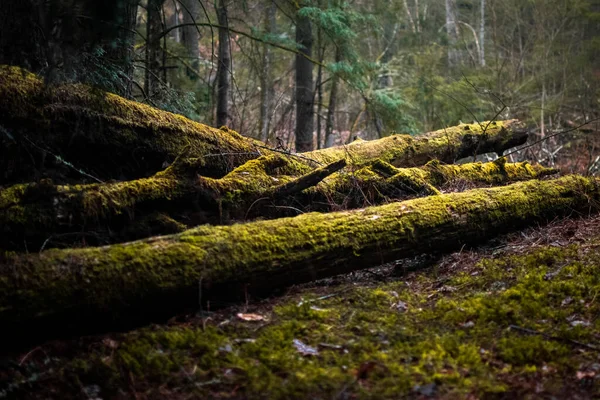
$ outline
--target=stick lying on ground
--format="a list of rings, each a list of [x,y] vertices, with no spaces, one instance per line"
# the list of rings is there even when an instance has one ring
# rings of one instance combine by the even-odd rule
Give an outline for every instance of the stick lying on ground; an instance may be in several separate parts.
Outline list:
[[[173,314],[184,308],[197,306],[200,288],[204,301],[215,295],[239,295],[244,287],[255,291],[270,290],[350,271],[422,253],[451,251],[469,243],[480,243],[483,239],[579,210],[587,213],[596,207],[600,198],[599,181],[593,178],[568,176],[550,181],[531,181],[490,189],[478,189],[462,193],[433,196],[359,210],[325,214],[310,213],[296,217],[227,226],[203,226],[178,234],[99,248],[51,250],[38,255],[9,256],[0,264],[0,325],[10,327],[15,336],[24,330],[43,339],[58,325],[65,329],[80,328],[91,321],[98,322],[111,318],[123,320],[160,313]]]

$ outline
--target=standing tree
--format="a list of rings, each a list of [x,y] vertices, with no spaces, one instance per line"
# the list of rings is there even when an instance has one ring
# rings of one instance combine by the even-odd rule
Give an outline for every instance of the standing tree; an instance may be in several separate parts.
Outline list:
[[[148,0],[147,11],[146,40],[146,59],[145,82],[145,91],[147,96],[151,99],[156,96],[159,91],[161,80],[161,74],[164,70],[161,64],[161,35],[163,30],[162,17],[162,7],[164,0]]]
[[[229,109],[229,104],[231,80],[231,49],[228,20],[228,13],[226,0],[219,0],[217,10],[217,14],[219,26],[218,62],[217,81],[217,98],[216,121],[216,126],[219,127],[228,125],[230,120]]]
[[[187,71],[188,75],[191,79],[196,79],[199,66],[200,53],[199,49],[200,33],[198,26],[190,25],[198,23],[200,5],[199,5],[198,0],[181,0],[183,11],[183,22],[184,26],[182,30],[182,41],[187,53],[191,60],[190,64],[194,71]]]
[[[456,0],[445,0],[446,21],[445,26],[448,39],[448,66],[451,68],[457,66],[460,62],[460,54],[457,47],[459,36],[459,31],[457,19],[457,13]]]
[[[271,79],[273,62],[273,55],[271,45],[263,43],[263,58],[262,62],[263,68],[260,75],[261,83],[260,127],[260,140],[267,143],[270,123],[270,113],[273,94],[273,88],[271,83]],[[277,7],[274,0],[271,0],[265,7],[264,26],[266,34],[274,34],[276,30],[276,13]]]
[[[306,8],[301,8],[297,11],[296,26],[296,41],[300,47],[299,52],[296,56],[296,78],[295,82],[296,98],[296,152],[303,152],[310,151],[313,149],[314,103],[313,73],[313,62],[309,59],[312,55],[312,48],[313,42],[311,21],[306,12]]]

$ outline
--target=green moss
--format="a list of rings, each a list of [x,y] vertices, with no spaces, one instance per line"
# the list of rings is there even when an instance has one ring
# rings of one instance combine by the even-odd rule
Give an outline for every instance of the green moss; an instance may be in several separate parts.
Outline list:
[[[512,229],[579,209],[589,210],[589,200],[599,198],[595,179],[569,176],[552,181],[518,183],[507,187],[475,190],[463,193],[435,196],[360,210],[327,214],[308,213],[297,217],[226,226],[201,226],[176,235],[159,237],[131,243],[100,248],[53,250],[34,256],[20,256],[0,267],[7,280],[0,283],[0,317],[6,324],[36,319],[38,315],[67,311],[92,313],[109,308],[116,314],[128,304],[147,300],[174,299],[196,288],[200,280],[207,286],[235,282],[250,284],[255,289],[272,289],[315,278],[315,273],[329,275],[364,267],[365,263],[382,262],[429,251],[433,247],[439,250],[459,248],[468,240],[475,241]],[[531,275],[527,282],[537,285],[541,277]]]
[[[571,323],[573,314],[580,320],[593,321],[600,311],[596,298],[600,290],[600,241],[599,237],[587,243],[566,248],[543,247],[526,254],[479,261],[475,269],[449,277],[444,286],[455,290],[439,290],[436,279],[428,272],[416,277],[369,287],[344,286],[333,289],[332,297],[307,291],[279,301],[274,307],[261,312],[267,321],[257,323],[245,322],[232,316],[203,322],[207,326],[153,327],[122,335],[111,348],[101,345],[90,347],[73,359],[62,361],[44,382],[53,386],[65,376],[76,376],[83,385],[98,384],[105,395],[118,392],[119,388],[143,392],[149,397],[179,394],[201,397],[287,398],[333,397],[342,392],[354,397],[391,398],[418,396],[427,385],[441,398],[488,397],[502,393],[528,395],[560,395],[561,389],[552,382],[575,382],[576,371],[596,362],[597,353],[567,340],[594,343],[600,331],[600,324],[591,324],[585,330]],[[317,356],[302,355],[294,345],[294,339],[318,350]],[[600,386],[595,383],[585,389],[588,394],[600,394]],[[531,329],[532,334],[515,328]]]
[[[394,135],[375,141],[356,141],[345,146],[337,147],[309,152],[304,155],[319,162],[327,164],[342,158],[348,158],[354,165],[363,166],[377,159],[399,167],[422,165],[433,159],[437,159],[447,163],[451,163],[458,159],[487,152],[495,152],[499,153],[526,140],[526,136],[514,136],[511,130],[519,124],[515,119],[507,121],[499,121],[483,122],[479,124],[463,124],[442,129],[415,137],[404,135]]]

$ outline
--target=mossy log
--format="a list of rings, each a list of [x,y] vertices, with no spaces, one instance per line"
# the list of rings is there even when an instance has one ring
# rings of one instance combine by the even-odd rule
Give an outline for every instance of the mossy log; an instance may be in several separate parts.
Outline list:
[[[532,224],[546,221],[578,210],[588,212],[600,201],[600,180],[576,176],[568,176],[554,180],[522,182],[507,186],[434,196],[359,210],[325,214],[311,213],[295,217],[226,226],[202,226],[179,234],[97,248],[52,250],[37,254],[5,257],[0,266],[0,325],[11,328],[8,333],[47,336],[54,329],[73,329],[95,323],[106,329],[107,318],[129,318],[174,313],[186,307],[197,308],[199,296],[204,301],[225,294],[230,301],[233,295],[256,291],[266,291],[354,270],[426,252],[445,252]]]
[[[281,155],[260,157],[246,163],[220,179],[200,177],[195,174],[199,160],[182,157],[165,170],[151,177],[125,182],[83,185],[54,185],[48,182],[15,185],[0,191],[0,248],[23,251],[57,247],[84,245],[103,245],[148,237],[153,235],[175,233],[203,223],[221,224],[258,218],[273,218],[311,211],[333,211],[376,204],[423,195],[435,194],[449,182],[457,179],[472,184],[502,184],[554,174],[556,170],[526,163],[507,164],[503,158],[494,162],[447,165],[432,161],[423,167],[400,169],[380,160],[369,166],[338,171],[347,165],[343,159],[324,167],[312,170],[306,166],[306,174],[296,178],[288,174],[298,170],[294,159]]]
[[[249,160],[278,153],[260,142],[244,137],[228,129],[215,129],[177,115],[79,84],[48,86],[37,76],[17,67],[0,66],[0,177],[0,185],[37,181],[41,178],[49,177],[60,183],[69,182],[89,182],[94,177],[100,180],[132,180],[151,176],[171,163],[187,149],[191,149],[191,154],[202,161],[197,174],[218,179]],[[297,158],[299,164],[315,169],[346,158],[349,164],[365,165],[378,158],[397,167],[421,165],[434,158],[449,163],[460,158],[488,152],[501,154],[504,150],[525,143],[527,134],[516,120],[465,124],[432,132],[421,136],[395,135],[375,141],[356,141],[346,146],[314,151]]]

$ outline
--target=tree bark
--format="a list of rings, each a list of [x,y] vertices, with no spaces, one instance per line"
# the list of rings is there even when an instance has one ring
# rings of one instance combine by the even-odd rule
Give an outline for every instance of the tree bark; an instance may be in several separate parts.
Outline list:
[[[273,95],[273,85],[271,81],[271,72],[273,61],[272,47],[268,44],[263,44],[263,69],[261,73],[261,95],[260,118],[260,140],[267,144],[271,118],[271,111]],[[264,19],[265,32],[273,35],[276,31],[276,14],[277,6],[273,0],[266,6]]]
[[[121,70],[119,87],[123,89],[116,93],[126,98],[131,98],[134,67],[133,61],[134,57],[134,48],[136,36],[135,31],[139,4],[139,0],[119,0],[115,15],[118,32],[116,40],[106,46],[106,56],[113,64],[118,66]]]
[[[197,79],[197,73],[199,69],[200,53],[199,40],[200,42],[200,32],[198,26],[185,25],[182,29],[182,42],[191,60],[190,64],[195,71],[187,71],[188,76],[193,80]],[[183,24],[197,24],[200,14],[200,8],[198,0],[182,0],[181,2],[183,6]]]
[[[219,56],[218,60],[217,83],[217,96],[216,127],[228,126],[230,123],[229,104],[232,69],[229,30],[226,28],[219,28],[219,41],[218,50]],[[219,0],[219,5],[217,11],[218,21],[220,26],[224,27],[228,27],[228,14],[227,7],[224,0]]]
[[[485,16],[486,0],[480,0],[480,27],[479,31],[480,53],[480,64],[483,68],[486,64],[485,59]]]
[[[446,21],[445,25],[448,39],[448,66],[451,68],[455,67],[461,63],[460,51],[457,49],[459,34],[459,30],[457,20],[457,13],[456,0],[445,0]]]
[[[153,98],[160,92],[161,76],[163,71],[161,63],[161,50],[160,35],[163,30],[161,15],[162,15],[162,7],[164,0],[148,0],[147,11],[146,42],[145,93],[149,99]]]
[[[297,152],[305,152],[313,150],[314,146],[313,139],[314,117],[314,110],[313,63],[302,55],[303,54],[311,58],[313,41],[312,32],[312,25],[309,18],[298,13],[296,21],[296,41],[300,47],[299,51],[301,54],[296,55],[296,130],[296,135],[295,146]]]
[[[325,148],[332,147],[334,142],[334,137],[333,132],[335,127],[336,119],[336,113],[338,92],[339,78],[336,73],[331,77],[332,81],[331,90],[330,92],[329,103],[326,121],[325,134]],[[336,47],[335,62],[338,63],[342,60],[340,47]]]
[[[264,292],[428,252],[440,253],[454,250],[503,233],[550,220],[577,210],[588,212],[600,201],[599,181],[594,178],[568,176],[554,180],[518,183],[510,186],[429,197],[353,211],[326,214],[312,213],[296,217],[227,226],[202,226],[177,235],[157,237],[121,245],[83,249],[53,250],[37,255],[8,256],[0,265],[0,324],[12,327],[6,332],[18,339],[24,332],[46,338],[58,328],[70,333],[94,323],[106,330],[106,321],[161,314],[170,315],[184,308],[197,307],[200,288],[203,302],[224,294],[228,299],[249,292]],[[4,340],[12,346],[13,340]]]

